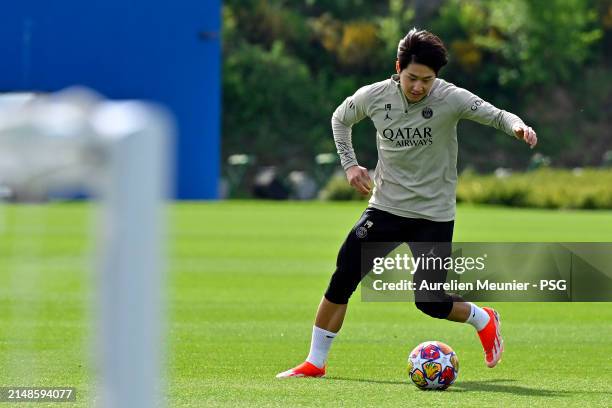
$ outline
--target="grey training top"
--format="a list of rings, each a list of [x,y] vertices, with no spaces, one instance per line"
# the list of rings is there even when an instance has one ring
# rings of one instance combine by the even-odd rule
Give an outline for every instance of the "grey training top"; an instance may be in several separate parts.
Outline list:
[[[366,117],[370,117],[375,126],[378,155],[378,162],[375,170],[373,194],[369,202],[369,206],[403,217],[428,219],[434,221],[449,221],[454,219],[457,177],[457,138],[456,127],[459,119],[468,119],[493,127],[513,136],[512,126],[524,123],[518,116],[497,108],[468,91],[439,78],[435,79],[429,94],[417,103],[409,103],[401,89],[398,75],[394,75],[389,79],[362,87],[352,96],[347,98],[335,111],[332,117],[332,126],[335,143],[344,169],[358,164],[351,142],[351,127]]]

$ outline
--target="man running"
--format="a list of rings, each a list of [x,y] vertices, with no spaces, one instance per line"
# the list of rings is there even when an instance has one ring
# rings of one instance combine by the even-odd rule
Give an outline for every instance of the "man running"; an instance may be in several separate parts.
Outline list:
[[[468,91],[438,78],[439,70],[447,64],[447,52],[443,43],[435,34],[422,30],[413,29],[399,42],[395,74],[389,79],[362,87],[337,108],[332,117],[333,135],[348,181],[356,190],[365,195],[372,191],[372,182],[366,169],[358,164],[351,142],[351,127],[368,116],[375,124],[378,161],[374,175],[374,186],[368,207],[349,233],[339,251],[336,268],[316,315],[309,354],[304,363],[277,375],[278,378],[297,377],[324,377],[326,370],[326,361],[331,344],[342,326],[350,297],[363,277],[361,261],[361,243],[408,242],[414,255],[427,253],[442,257],[450,255],[455,215],[457,174],[457,140],[456,127],[459,120],[467,119],[496,128],[527,143],[532,149],[537,143],[537,134],[516,115],[497,108]],[[484,350],[486,366],[493,368],[500,360],[503,350],[499,314],[493,309],[466,302],[458,296],[440,291],[421,292],[415,291],[415,303],[418,309],[432,317],[471,324],[476,330]],[[416,271],[413,280],[417,286],[423,279],[445,282],[446,270],[420,270]],[[394,248],[383,245],[379,250],[384,255]]]

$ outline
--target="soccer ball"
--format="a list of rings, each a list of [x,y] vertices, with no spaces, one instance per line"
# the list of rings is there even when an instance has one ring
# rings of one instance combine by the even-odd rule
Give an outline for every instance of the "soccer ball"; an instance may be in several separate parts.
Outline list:
[[[410,378],[415,385],[421,389],[431,389],[444,390],[454,383],[459,373],[459,363],[457,355],[450,346],[438,341],[428,341],[420,344],[413,349],[408,358],[408,369]]]

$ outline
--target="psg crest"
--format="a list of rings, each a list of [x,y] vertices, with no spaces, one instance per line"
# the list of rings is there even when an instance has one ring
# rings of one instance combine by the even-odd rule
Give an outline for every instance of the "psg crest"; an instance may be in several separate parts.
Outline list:
[[[425,107],[422,112],[422,116],[426,119],[428,119],[432,117],[433,115],[433,110],[429,107]]]

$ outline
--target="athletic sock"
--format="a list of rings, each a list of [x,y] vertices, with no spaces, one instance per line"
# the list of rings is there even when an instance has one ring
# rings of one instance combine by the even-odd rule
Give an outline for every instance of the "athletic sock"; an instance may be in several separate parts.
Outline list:
[[[489,315],[486,311],[472,303],[469,303],[471,308],[469,317],[465,322],[472,325],[478,332],[482,330],[488,323],[490,319]]]
[[[337,334],[320,328],[313,325],[311,345],[309,354],[306,360],[319,368],[323,368],[326,360],[333,340]]]

